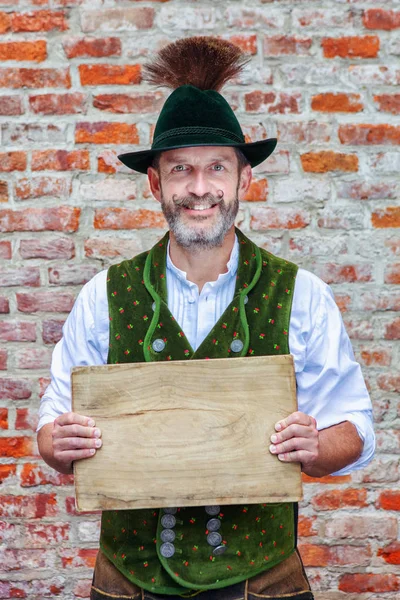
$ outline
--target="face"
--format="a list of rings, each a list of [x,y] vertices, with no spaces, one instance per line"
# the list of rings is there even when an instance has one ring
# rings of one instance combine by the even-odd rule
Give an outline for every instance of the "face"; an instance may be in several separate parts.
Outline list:
[[[251,179],[251,168],[246,166],[240,174],[237,155],[232,147],[206,147],[202,146],[167,151],[162,153],[158,170],[150,168],[148,172],[149,180],[153,194],[161,203],[163,212],[169,225],[171,232],[180,246],[187,248],[201,248],[206,249],[221,246],[226,235],[232,229],[239,206],[239,201],[247,189]]]

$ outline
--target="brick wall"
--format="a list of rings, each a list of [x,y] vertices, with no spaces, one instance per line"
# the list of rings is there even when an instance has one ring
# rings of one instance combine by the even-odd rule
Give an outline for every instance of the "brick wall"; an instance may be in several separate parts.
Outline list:
[[[75,515],[71,477],[58,474],[40,461],[35,443],[38,401],[48,382],[51,351],[79,288],[101,268],[145,249],[162,235],[165,223],[158,204],[151,198],[144,176],[136,176],[117,162],[116,153],[149,146],[156,116],[166,96],[141,83],[141,65],[147,56],[167,42],[191,34],[216,34],[232,40],[252,56],[246,72],[225,91],[239,117],[249,141],[278,135],[278,149],[266,163],[255,169],[253,186],[241,208],[237,223],[261,245],[311,270],[332,285],[373,399],[378,443],[377,457],[368,468],[351,476],[306,480],[300,523],[301,551],[318,600],[400,598],[399,487],[400,391],[399,349],[400,327],[400,218],[398,173],[400,169],[400,0],[284,0],[208,2],[204,1],[22,0],[0,0],[0,110],[1,132],[0,171],[0,371],[0,598],[87,598],[98,539],[98,515]]]

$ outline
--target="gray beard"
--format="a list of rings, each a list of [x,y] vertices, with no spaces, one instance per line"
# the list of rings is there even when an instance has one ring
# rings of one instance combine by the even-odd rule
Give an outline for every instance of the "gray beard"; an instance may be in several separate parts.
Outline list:
[[[239,200],[236,193],[235,200],[228,205],[222,200],[220,200],[217,208],[219,212],[216,219],[212,225],[206,225],[202,228],[193,229],[189,226],[185,225],[181,216],[182,211],[185,210],[182,206],[175,204],[173,206],[167,205],[163,196],[161,199],[162,210],[170,229],[174,236],[178,245],[186,249],[199,250],[209,250],[217,247],[221,247],[226,235],[233,225],[239,209]],[[194,218],[197,222],[205,221],[210,218],[200,215]]]

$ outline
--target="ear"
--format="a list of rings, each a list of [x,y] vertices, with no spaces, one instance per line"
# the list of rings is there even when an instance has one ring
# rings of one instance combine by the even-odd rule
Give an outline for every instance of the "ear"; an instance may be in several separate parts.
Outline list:
[[[160,176],[158,171],[153,167],[149,167],[147,171],[148,180],[151,191],[154,197],[157,201],[161,202],[161,191]]]
[[[238,193],[239,200],[242,200],[245,196],[250,186],[252,179],[252,168],[248,163],[242,170],[240,176],[239,186]]]

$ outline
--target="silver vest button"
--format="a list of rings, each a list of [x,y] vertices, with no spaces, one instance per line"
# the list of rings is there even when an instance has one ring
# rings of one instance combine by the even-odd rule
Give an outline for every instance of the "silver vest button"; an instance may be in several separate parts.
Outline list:
[[[161,540],[164,542],[172,542],[174,541],[176,536],[175,532],[171,529],[163,529],[161,533]]]
[[[220,506],[218,505],[212,505],[208,506],[205,506],[205,511],[208,515],[212,516],[215,516],[219,514],[220,510]]]
[[[247,294],[244,299],[244,304],[247,304],[249,300]]]
[[[244,345],[242,341],[239,339],[234,339],[231,344],[230,347],[231,351],[237,353],[242,351]]]
[[[160,551],[161,555],[165,558],[170,558],[174,555],[175,551],[175,547],[172,543],[168,542],[164,542],[160,547]]]
[[[173,528],[176,524],[176,519],[173,515],[169,514],[164,514],[161,519],[161,523],[164,528],[169,529]]]
[[[207,535],[207,541],[209,545],[213,546],[217,546],[221,544],[222,540],[222,536],[217,532],[212,532]]]
[[[156,308],[156,302],[153,302],[151,307],[154,312]]]
[[[177,512],[177,508],[175,507],[166,507],[168,508],[163,508],[164,513],[169,514],[176,514]]]
[[[220,555],[224,553],[226,551],[227,547],[226,545],[220,545],[216,547],[212,550],[213,555]]]
[[[206,527],[210,532],[214,532],[219,530],[221,526],[221,523],[219,519],[213,518],[207,522]]]
[[[154,351],[158,353],[163,351],[165,347],[165,342],[160,337],[159,339],[155,339],[152,343],[152,347]]]

